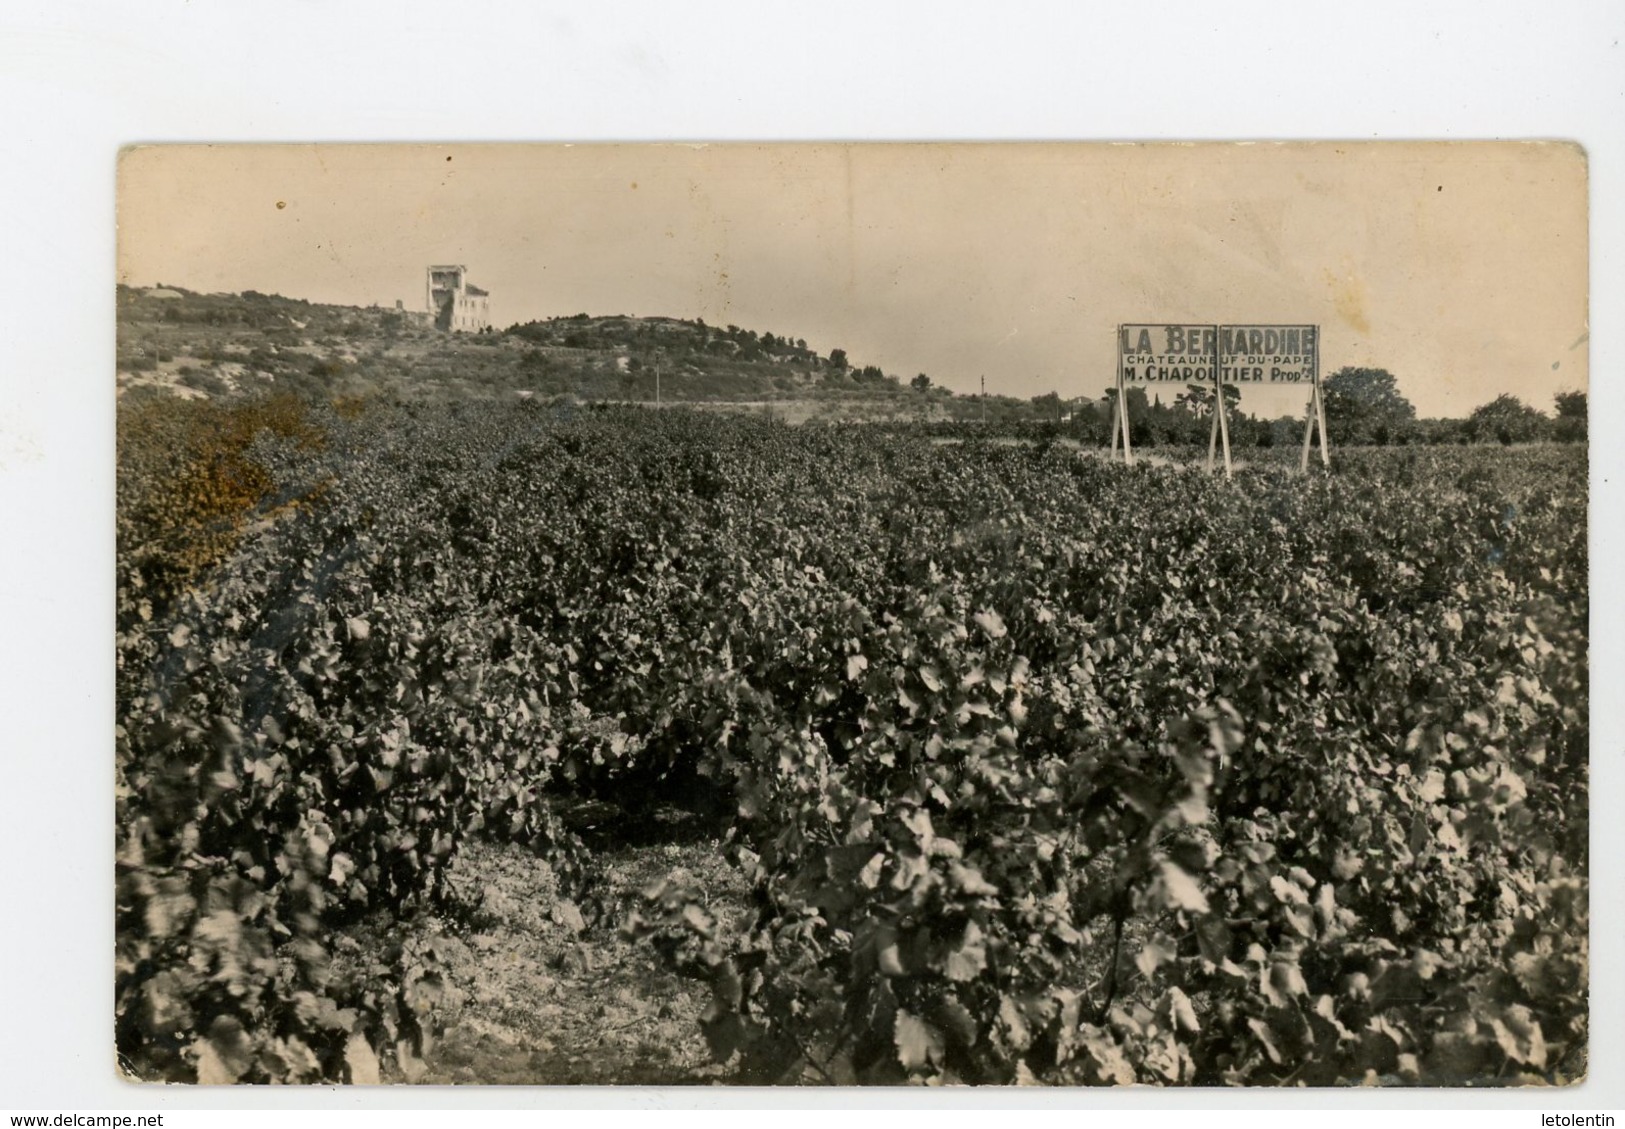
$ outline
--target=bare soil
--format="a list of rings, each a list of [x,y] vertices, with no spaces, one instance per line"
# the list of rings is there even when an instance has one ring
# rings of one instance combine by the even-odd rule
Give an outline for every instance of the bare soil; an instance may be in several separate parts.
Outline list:
[[[728,1082],[731,1069],[713,1062],[697,1024],[710,992],[705,984],[680,978],[662,967],[655,951],[620,936],[620,927],[644,886],[680,871],[715,898],[718,916],[735,917],[744,907],[745,886],[715,841],[612,848],[597,854],[596,920],[587,920],[576,905],[560,898],[549,866],[519,846],[469,843],[459,856],[454,883],[457,903],[469,908],[460,921],[443,916],[420,917],[409,928],[440,936],[451,956],[453,981],[465,998],[426,1057],[427,1071],[409,1081],[432,1085],[701,1085]]]

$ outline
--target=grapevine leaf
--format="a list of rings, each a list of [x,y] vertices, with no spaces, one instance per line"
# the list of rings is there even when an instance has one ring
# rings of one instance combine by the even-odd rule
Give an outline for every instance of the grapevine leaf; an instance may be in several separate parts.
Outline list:
[[[348,1071],[348,1080],[351,1084],[366,1085],[375,1085],[381,1083],[379,1059],[368,1040],[360,1033],[350,1035],[345,1048],[345,1060]]]
[[[239,1020],[230,1016],[217,1016],[210,1026],[208,1034],[194,1045],[197,1061],[197,1076],[199,1084],[208,1085],[233,1084],[243,1077],[253,1063],[253,1045]]]
[[[900,1008],[896,1014],[894,1037],[900,1063],[907,1070],[912,1073],[923,1070],[930,1063],[939,1062],[943,1052],[942,1035],[932,1025]]]
[[[970,1046],[976,1043],[978,1035],[977,1022],[967,1007],[957,999],[948,999],[934,1008],[931,1015],[934,1022],[960,1046]]]
[[[898,945],[894,942],[882,947],[878,953],[878,967],[882,974],[889,977],[898,977],[906,974],[902,963]]]
[[[954,888],[964,894],[972,896],[996,896],[999,892],[997,888],[985,880],[978,869],[967,866],[957,861],[950,861],[948,865],[950,880]]]
[[[991,639],[999,639],[1007,634],[1007,628],[1002,618],[995,610],[986,610],[975,614],[974,621]]]
[[[1199,1033],[1200,1025],[1189,997],[1179,987],[1175,986],[1168,990],[1167,997],[1173,1022],[1177,1028],[1192,1033]]]
[[[1505,1009],[1491,1024],[1497,1043],[1505,1054],[1513,1061],[1540,1069],[1546,1066],[1547,1046],[1539,1023],[1525,1006],[1515,1004]]]
[[[943,973],[951,980],[959,982],[970,981],[979,975],[986,966],[986,951],[982,930],[973,920],[966,924],[961,940],[947,955],[943,967]]]
[[[1154,975],[1157,969],[1162,965],[1177,958],[1177,947],[1167,936],[1159,934],[1149,940],[1141,949],[1135,961],[1136,967],[1148,978]]]
[[[1085,1054],[1099,1081],[1115,1085],[1133,1085],[1137,1080],[1135,1070],[1108,1030],[1088,1023],[1081,1027],[1077,1043]]]
[[[1310,903],[1307,893],[1299,886],[1290,880],[1279,875],[1270,877],[1269,885],[1277,900],[1290,905],[1301,905],[1306,906]]]
[[[1194,880],[1185,870],[1174,863],[1165,861],[1161,867],[1161,881],[1164,905],[1168,908],[1186,910],[1197,913],[1206,913],[1209,909],[1208,899]]]
[[[1276,1044],[1274,1034],[1267,1023],[1257,1018],[1249,1018],[1246,1023],[1272,1063],[1278,1064],[1282,1063],[1282,1055]]]
[[[1010,1045],[1019,1051],[1027,1049],[1031,1041],[1030,1029],[1019,1005],[1013,997],[1006,995],[1001,997],[998,1016]]]

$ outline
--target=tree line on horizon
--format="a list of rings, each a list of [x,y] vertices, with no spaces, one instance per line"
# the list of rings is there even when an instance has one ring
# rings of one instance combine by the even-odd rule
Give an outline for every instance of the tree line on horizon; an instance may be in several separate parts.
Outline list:
[[[1510,393],[1500,394],[1463,417],[1419,417],[1413,405],[1398,389],[1396,378],[1385,369],[1350,366],[1325,377],[1322,387],[1330,443],[1346,446],[1468,443],[1583,442],[1587,436],[1587,393],[1567,390],[1556,393],[1550,414]],[[1211,434],[1214,393],[1209,385],[1191,384],[1165,402],[1161,391],[1136,386],[1125,389],[1132,444],[1145,447],[1207,444]],[[1118,390],[1107,387],[1098,399],[1067,400],[1053,391],[1024,401],[1009,397],[988,397],[990,422],[1013,422],[1018,419],[1060,425],[1077,439],[1108,441]],[[1224,389],[1226,417],[1232,447],[1271,446],[1301,442],[1305,417],[1300,413],[1272,417],[1247,413],[1240,408],[1241,390],[1229,384]],[[922,373],[913,386],[923,391],[932,389]],[[961,398],[977,401],[976,393]]]
[[[1389,445],[1488,442],[1583,441],[1587,433],[1587,395],[1581,391],[1558,391],[1551,415],[1509,393],[1478,406],[1466,417],[1421,418],[1399,389],[1396,376],[1382,368],[1347,366],[1328,376],[1322,384],[1328,430],[1332,443],[1348,445]],[[669,319],[671,324],[702,333],[694,352],[727,351],[735,360],[788,361],[822,373],[821,384],[832,389],[847,385],[904,389],[941,401],[973,401],[989,422],[1051,422],[1069,425],[1073,433],[1102,431],[1101,439],[1108,437],[1117,390],[1108,387],[1099,400],[1067,400],[1054,391],[1028,399],[982,393],[958,394],[920,372],[906,382],[874,365],[854,365],[844,348],[832,348],[826,357],[809,348],[805,340],[729,326],[709,327],[703,319]],[[1207,385],[1191,384],[1165,405],[1160,394],[1138,386],[1127,389],[1131,441],[1144,446],[1205,443],[1210,435],[1213,392]],[[1226,415],[1233,445],[1269,446],[1301,437],[1302,415],[1267,417],[1241,411],[1239,388],[1225,386]],[[559,339],[559,324],[616,321],[582,315],[514,326],[506,332],[533,340],[546,333],[560,343],[588,347],[622,343],[625,326],[569,332]],[[637,343],[649,345],[659,332],[645,327],[635,330]]]
[[[953,392],[921,371],[907,381],[872,364],[857,365],[840,346],[821,354],[800,338],[730,326],[712,326],[699,319],[580,314],[511,325],[479,342],[496,344],[499,336],[566,348],[627,351],[621,381],[636,383],[646,368],[668,366],[670,376],[685,364],[702,373],[717,363],[743,365],[730,386],[749,382],[757,364],[801,371],[818,394],[849,392],[911,396],[960,422],[1056,424],[1081,441],[1108,440],[1117,390],[1107,387],[1100,398],[1062,398],[1056,391],[1025,399],[997,394]],[[1556,393],[1549,412],[1507,392],[1477,406],[1465,417],[1421,418],[1387,369],[1349,366],[1332,373],[1322,382],[1329,438],[1334,445],[1388,445],[1493,442],[1508,444],[1537,441],[1580,442],[1587,437],[1587,394],[1573,389]],[[143,302],[145,292],[123,285],[118,288],[121,322],[138,304],[153,305],[158,322],[218,327],[253,325],[272,337],[294,345],[305,322],[289,323],[295,311],[311,323],[304,332],[351,338],[376,331],[391,339],[403,329],[395,311],[326,306],[250,290],[237,295],[201,295],[177,286],[165,288],[183,301]],[[1206,444],[1211,433],[1213,391],[1208,385],[1191,384],[1164,402],[1164,391],[1131,386],[1126,392],[1131,441],[1141,446]],[[1302,414],[1269,417],[1241,411],[1239,388],[1224,387],[1231,446],[1269,446],[1302,441]],[[167,360],[161,350],[151,356],[121,332],[121,366],[137,372]],[[254,349],[241,359],[251,368],[272,370],[297,385],[299,373],[282,372],[266,349]],[[320,358],[312,364],[311,380],[329,381],[344,365]],[[526,372],[547,360],[539,354],[520,359]],[[182,373],[194,385],[207,374]]]

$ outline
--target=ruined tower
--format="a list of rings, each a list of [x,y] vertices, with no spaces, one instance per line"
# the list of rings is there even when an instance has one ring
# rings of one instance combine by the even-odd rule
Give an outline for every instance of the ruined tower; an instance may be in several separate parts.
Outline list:
[[[467,282],[467,267],[460,265],[430,265],[426,274],[426,296],[427,308],[436,328],[451,332],[477,332],[490,327],[488,292]]]

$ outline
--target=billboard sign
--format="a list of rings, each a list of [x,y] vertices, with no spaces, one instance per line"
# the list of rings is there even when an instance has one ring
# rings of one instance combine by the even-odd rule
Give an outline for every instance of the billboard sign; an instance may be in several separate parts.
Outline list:
[[[1126,391],[1127,385],[1212,384],[1215,408],[1207,463],[1211,469],[1216,448],[1222,440],[1227,478],[1231,471],[1227,413],[1219,385],[1267,385],[1306,386],[1310,389],[1301,466],[1307,472],[1312,431],[1319,427],[1322,463],[1328,464],[1325,419],[1320,387],[1318,325],[1226,325],[1148,324],[1119,324],[1117,390],[1112,420],[1112,451],[1116,453],[1120,437],[1125,461],[1133,465]]]
[[[1215,361],[1224,384],[1297,384],[1314,382],[1318,373],[1318,327],[1311,325],[1225,325],[1126,324],[1119,327],[1120,373],[1125,384],[1194,383],[1213,381]]]

